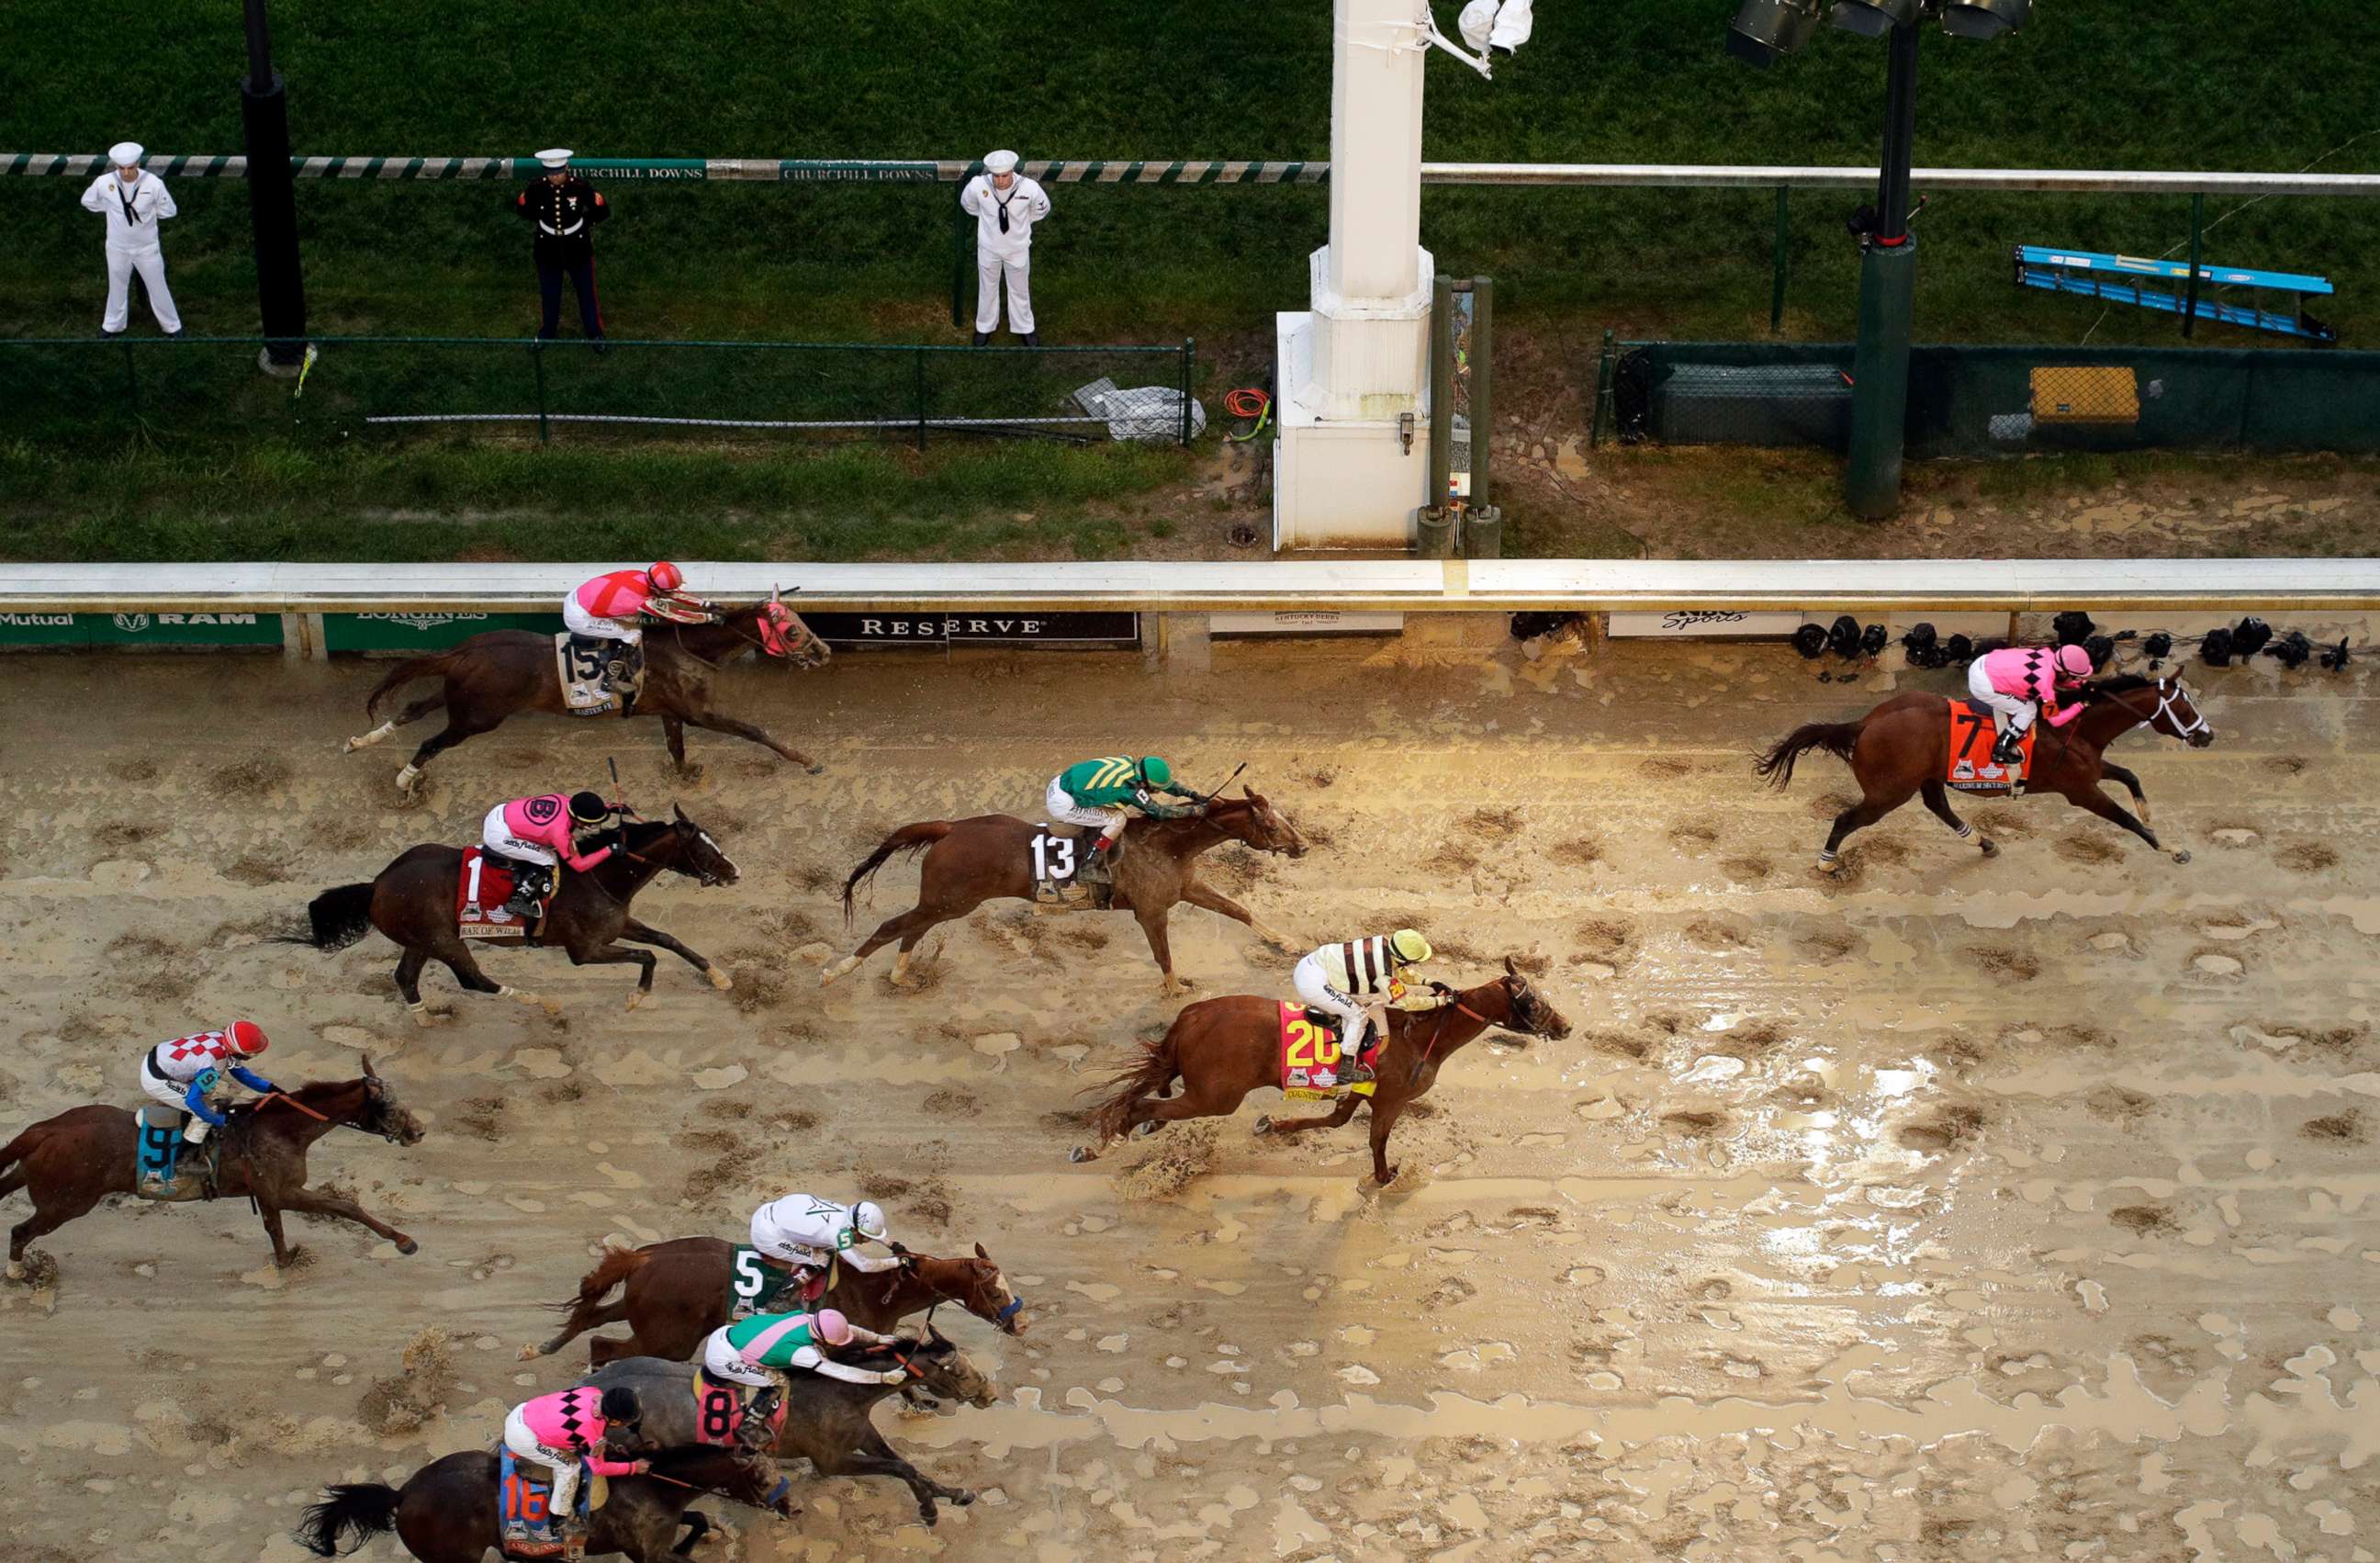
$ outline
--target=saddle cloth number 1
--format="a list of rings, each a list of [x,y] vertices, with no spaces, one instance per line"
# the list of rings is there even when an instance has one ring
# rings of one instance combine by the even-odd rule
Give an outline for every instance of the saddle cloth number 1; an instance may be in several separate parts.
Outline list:
[[[1077,865],[1075,838],[1052,836],[1045,829],[1033,836],[1031,846],[1036,878],[1059,882],[1073,877]]]
[[[1284,1062],[1292,1069],[1327,1069],[1335,1068],[1342,1054],[1334,1029],[1318,1025],[1301,1015],[1289,1020],[1285,1028],[1289,1039]]]

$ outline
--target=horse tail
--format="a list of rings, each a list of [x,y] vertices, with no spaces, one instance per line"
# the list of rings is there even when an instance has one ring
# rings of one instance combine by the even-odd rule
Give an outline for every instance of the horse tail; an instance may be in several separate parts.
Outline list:
[[[447,671],[455,653],[448,653],[407,659],[396,665],[371,691],[367,700],[367,715],[377,719],[377,705],[382,699],[400,686],[419,678],[434,675],[442,676]]]
[[[853,916],[855,892],[896,853],[921,851],[947,836],[954,827],[951,822],[933,821],[911,824],[895,831],[873,850],[848,876],[843,893],[843,903],[847,922]]]
[[[1798,727],[1754,762],[1755,774],[1767,779],[1772,787],[1781,789],[1790,782],[1798,757],[1814,749],[1821,749],[1848,763],[1861,732],[1861,723],[1812,723]]]
[[[1101,1093],[1088,1116],[1102,1142],[1118,1138],[1127,1126],[1135,1105],[1145,1097],[1162,1093],[1180,1071],[1176,1033],[1180,1025],[1179,1019],[1162,1038],[1143,1044],[1140,1057],[1081,1090],[1076,1094]]]
[[[599,1305],[605,1295],[648,1264],[652,1256],[646,1252],[607,1243],[599,1264],[582,1277],[575,1296],[562,1301],[546,1305],[552,1312],[566,1313]]]
[[[35,1125],[25,1130],[0,1150],[0,1198],[13,1191],[14,1184],[20,1180],[14,1178],[12,1171],[35,1144],[42,1126]]]
[[[306,934],[276,935],[271,942],[301,945],[327,951],[342,950],[356,942],[370,930],[370,906],[375,887],[372,883],[355,883],[328,889],[310,901],[308,910],[310,930]]]
[[[327,1557],[338,1555],[340,1537],[350,1529],[356,1532],[357,1545],[393,1529],[401,1497],[400,1490],[380,1484],[344,1484],[326,1488],[327,1497],[307,1508],[294,1538],[314,1555]]]

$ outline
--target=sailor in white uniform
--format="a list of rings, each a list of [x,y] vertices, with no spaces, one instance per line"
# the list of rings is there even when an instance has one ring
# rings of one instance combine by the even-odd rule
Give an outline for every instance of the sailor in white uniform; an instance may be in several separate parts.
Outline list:
[[[138,269],[159,325],[169,337],[182,332],[182,321],[166,282],[160,238],[160,223],[178,214],[163,178],[140,167],[145,151],[138,142],[121,141],[108,151],[110,168],[98,176],[81,195],[81,206],[104,217],[108,291],[102,328],[103,335],[120,335],[128,325],[130,275]]]
[[[1050,201],[1039,183],[1016,172],[1018,157],[1012,150],[989,153],[983,161],[985,172],[968,181],[962,193],[961,209],[978,221],[978,299],[972,345],[985,346],[1000,322],[1000,287],[1005,279],[1010,330],[1027,347],[1039,347],[1029,293],[1029,262],[1032,227],[1050,214]]]

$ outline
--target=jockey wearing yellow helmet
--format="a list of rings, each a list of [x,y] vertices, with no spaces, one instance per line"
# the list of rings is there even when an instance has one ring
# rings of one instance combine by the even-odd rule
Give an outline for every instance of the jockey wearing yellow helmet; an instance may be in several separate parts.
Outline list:
[[[1415,968],[1432,958],[1432,947],[1419,933],[1407,927],[1390,934],[1324,946],[1303,958],[1292,975],[1296,993],[1311,1007],[1341,1018],[1342,1079],[1351,1084],[1375,1079],[1374,1057],[1366,1056],[1365,1045],[1371,1024],[1370,1008],[1389,1006],[1416,1009],[1439,1007],[1450,990],[1436,983],[1427,983],[1428,993],[1407,997]]]

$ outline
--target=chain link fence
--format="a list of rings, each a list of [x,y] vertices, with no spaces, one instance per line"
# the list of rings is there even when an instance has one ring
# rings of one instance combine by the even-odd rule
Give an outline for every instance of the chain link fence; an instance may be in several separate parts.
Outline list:
[[[2155,448],[2380,452],[2380,353],[2262,349],[1936,346],[1915,348],[1911,363],[1905,444],[1912,458],[1969,458],[2050,451],[2116,451]],[[1629,442],[1848,447],[1854,348],[1851,344],[1607,342],[1597,397],[1595,436]]]
[[[54,444],[115,444],[136,431],[160,440],[235,438],[270,433],[326,441],[480,428],[549,440],[573,433],[679,434],[706,431],[898,438],[925,445],[939,433],[1189,444],[1206,421],[1195,398],[1196,345],[978,348],[914,345],[611,340],[604,343],[468,338],[312,338],[301,376],[260,373],[263,337],[200,338],[0,339],[0,422],[14,438]]]

